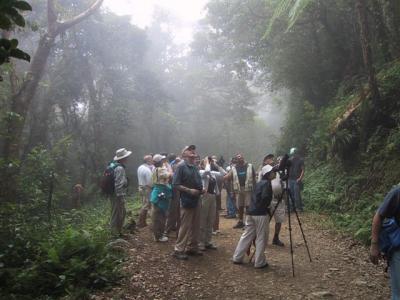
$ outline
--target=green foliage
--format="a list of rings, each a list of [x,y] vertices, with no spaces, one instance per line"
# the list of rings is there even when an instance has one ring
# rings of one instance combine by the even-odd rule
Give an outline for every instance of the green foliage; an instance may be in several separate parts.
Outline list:
[[[20,212],[21,207],[1,207],[1,212],[15,216],[10,224],[3,224],[2,231],[2,237],[8,237],[0,242],[0,294],[6,296],[10,299],[29,299],[46,296],[53,297],[59,297],[67,294],[74,299],[84,299],[90,290],[105,287],[115,283],[120,277],[118,265],[122,258],[119,253],[115,253],[106,246],[109,240],[108,220],[109,214],[107,202],[100,202],[96,206],[91,205],[80,211],[65,212],[57,217],[52,226],[45,223],[38,224],[38,219],[34,217],[27,220]]]
[[[347,96],[344,92],[338,96],[335,102],[321,110],[319,118],[310,124],[318,124],[308,146],[307,170],[305,176],[305,200],[309,209],[326,213],[330,216],[336,226],[347,233],[366,243],[369,242],[372,217],[385,195],[393,185],[398,183],[400,176],[400,160],[398,155],[400,148],[400,135],[398,107],[397,101],[392,101],[397,98],[400,82],[399,62],[395,62],[381,70],[378,77],[382,92],[381,111],[390,122],[375,126],[373,131],[364,150],[358,147],[358,135],[361,130],[361,125],[358,121],[361,117],[361,113],[357,111],[337,128],[331,133],[333,125],[338,117],[342,117],[344,113],[351,104],[358,100],[358,95],[349,91]]]
[[[267,29],[264,35],[265,39],[269,36],[275,23],[278,18],[284,17],[288,17],[288,25],[286,31],[290,30],[294,25],[307,7],[315,0],[280,0],[274,9],[272,17],[270,21]]]
[[[3,0],[0,4],[0,29],[5,30],[10,30],[14,24],[21,27],[25,27],[25,20],[23,16],[19,11],[31,11],[32,7],[25,1],[7,0]],[[12,57],[28,61],[30,61],[30,56],[26,53],[18,48],[18,40],[14,39],[0,38],[0,65],[8,61],[10,57]]]

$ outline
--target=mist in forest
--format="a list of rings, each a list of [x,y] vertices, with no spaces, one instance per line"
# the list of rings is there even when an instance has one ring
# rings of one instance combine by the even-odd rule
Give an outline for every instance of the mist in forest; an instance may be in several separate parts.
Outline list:
[[[200,156],[212,155],[223,156],[227,162],[236,153],[243,153],[248,160],[259,163],[264,155],[274,150],[285,116],[285,95],[267,88],[268,84],[231,67],[233,62],[226,62],[205,52],[209,42],[203,38],[207,33],[204,21],[196,20],[190,22],[179,19],[179,15],[160,6],[154,6],[150,17],[139,27],[135,24],[134,15],[117,15],[112,8],[122,8],[116,4],[106,5],[78,24],[54,36],[47,47],[38,48],[44,36],[53,30],[46,19],[47,13],[45,1],[32,1],[32,13],[26,15],[27,28],[17,34],[20,47],[32,55],[42,55],[47,62],[32,73],[41,80],[36,87],[28,85],[20,89],[30,92],[25,97],[20,115],[25,115],[18,140],[10,141],[2,134],[1,144],[5,157],[27,158],[33,151],[63,148],[65,152],[63,164],[67,169],[71,182],[92,183],[112,158],[116,149],[124,147],[133,151],[130,167],[140,165],[143,155],[150,153],[179,153],[186,144],[197,144]],[[15,61],[3,70],[3,77],[11,79],[3,81],[0,97],[3,114],[12,107],[9,94],[18,94],[17,88],[23,81],[23,74],[29,71],[29,64],[22,61]],[[55,12],[60,17],[74,16],[88,8],[89,1],[59,1],[63,8],[63,12]],[[179,38],[179,30],[187,33]],[[14,145],[10,151],[9,142]]]

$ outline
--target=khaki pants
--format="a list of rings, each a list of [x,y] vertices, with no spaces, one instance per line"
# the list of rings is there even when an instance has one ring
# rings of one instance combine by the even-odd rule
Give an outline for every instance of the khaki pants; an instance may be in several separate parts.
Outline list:
[[[181,219],[179,231],[175,246],[175,251],[182,252],[186,250],[191,251],[198,251],[198,237],[199,233],[200,221],[201,205],[199,200],[197,207],[193,208],[185,208],[181,207]]]
[[[126,214],[125,203],[125,197],[123,196],[112,196],[110,197],[111,203],[111,219],[110,224],[112,233],[115,234],[121,234]]]
[[[255,255],[255,267],[262,267],[266,262],[265,252],[266,244],[268,240],[269,226],[269,216],[265,215],[261,216],[254,216],[246,215],[245,230],[240,239],[234,253],[233,258],[233,262],[242,262],[245,254],[249,247],[255,238],[255,248],[256,246]]]
[[[273,198],[271,203],[270,206],[270,211],[271,213],[274,212],[274,215],[275,223],[283,223],[285,219],[285,202],[283,198],[278,204],[279,199]],[[275,213],[274,211],[275,208]]]
[[[141,200],[142,206],[140,211],[146,211],[150,210],[151,206],[150,199],[151,192],[151,188],[150,188],[146,186],[139,186],[139,192]]]
[[[216,199],[215,195],[206,193],[202,197],[202,203],[200,219],[200,228],[199,245],[200,249],[204,249],[205,246],[211,244],[213,225],[215,220],[216,212]]]
[[[152,223],[154,238],[157,240],[161,238],[164,232],[165,226],[166,214],[158,207],[154,205],[152,207]]]
[[[251,200],[251,196],[252,192],[250,191],[241,191],[237,192],[236,198],[237,200],[237,208],[242,207],[248,207],[250,204]]]

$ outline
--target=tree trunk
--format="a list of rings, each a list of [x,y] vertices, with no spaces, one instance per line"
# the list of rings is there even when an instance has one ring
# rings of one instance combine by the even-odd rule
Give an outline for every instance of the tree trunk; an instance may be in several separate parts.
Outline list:
[[[382,52],[383,60],[384,58],[385,63],[391,61],[392,57],[390,51],[389,39],[388,35],[388,31],[385,24],[382,12],[382,8],[380,4],[377,0],[372,0],[372,11],[374,16],[377,32],[377,40],[379,41],[379,45]]]
[[[384,17],[385,23],[389,31],[391,51],[393,58],[400,58],[400,0],[387,0],[383,5]]]
[[[82,73],[86,86],[88,90],[89,98],[88,123],[89,131],[91,132],[90,137],[91,143],[90,143],[93,147],[91,152],[92,170],[94,174],[98,173],[100,170],[98,164],[102,162],[99,144],[101,144],[101,123],[99,119],[100,111],[100,104],[98,98],[98,94],[95,87],[94,80],[91,69],[90,64],[87,58],[83,58],[82,65]]]
[[[369,85],[371,98],[374,105],[372,106],[376,107],[380,99],[380,95],[374,69],[370,43],[368,22],[367,17],[365,4],[365,0],[356,0],[356,10],[358,14],[359,23],[360,27],[360,37],[364,63],[366,70],[368,74],[368,83]]]
[[[17,93],[11,98],[11,111],[16,115],[8,121],[7,128],[7,136],[4,143],[3,155],[6,162],[14,159],[18,159],[21,151],[21,144],[22,134],[30,104],[36,93],[39,82],[43,75],[46,64],[55,40],[58,35],[64,32],[71,27],[77,24],[91,15],[98,9],[104,0],[97,0],[84,12],[67,21],[62,22],[58,22],[55,10],[54,0],[48,0],[47,3],[48,12],[47,16],[48,26],[47,33],[40,39],[38,48],[35,53],[26,79]]]
[[[18,115],[9,119],[7,126],[7,136],[4,145],[3,155],[6,160],[18,159],[20,154],[22,133],[30,104],[36,92],[38,84],[43,75],[47,60],[50,54],[51,49],[54,43],[55,37],[46,34],[40,39],[38,48],[33,58],[27,78],[22,85],[17,94],[14,95],[11,100],[11,111]]]

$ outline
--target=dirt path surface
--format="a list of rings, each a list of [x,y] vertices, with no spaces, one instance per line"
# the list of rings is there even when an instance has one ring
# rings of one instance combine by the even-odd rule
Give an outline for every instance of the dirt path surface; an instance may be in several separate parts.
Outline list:
[[[268,244],[266,252],[270,267],[263,269],[254,269],[251,264],[233,265],[230,260],[242,230],[232,228],[236,221],[221,218],[221,233],[213,237],[219,250],[207,250],[202,257],[190,257],[188,261],[179,261],[171,256],[175,238],[164,244],[153,242],[150,228],[143,229],[128,240],[128,259],[124,266],[126,276],[121,285],[106,293],[93,298],[98,299],[390,299],[390,293],[388,281],[383,271],[383,266],[376,267],[369,263],[367,250],[350,239],[346,239],[321,228],[312,216],[303,213],[300,217],[310,249],[313,261],[310,263],[297,221],[293,223],[295,276],[292,276],[289,241],[289,233],[286,223],[282,229],[282,240],[286,246],[282,248]],[[271,221],[271,231],[274,226]]]

